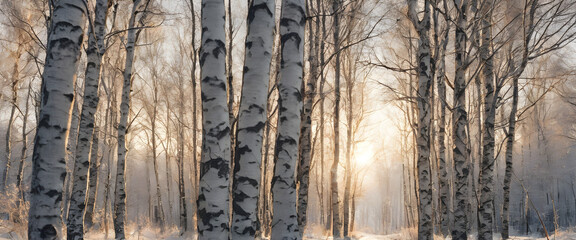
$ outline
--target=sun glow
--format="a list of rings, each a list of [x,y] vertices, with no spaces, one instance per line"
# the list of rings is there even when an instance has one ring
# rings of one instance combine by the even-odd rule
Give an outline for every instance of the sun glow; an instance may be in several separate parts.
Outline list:
[[[358,167],[365,167],[369,165],[374,162],[375,155],[371,147],[372,146],[366,146],[360,145],[355,152],[354,157],[354,161]]]

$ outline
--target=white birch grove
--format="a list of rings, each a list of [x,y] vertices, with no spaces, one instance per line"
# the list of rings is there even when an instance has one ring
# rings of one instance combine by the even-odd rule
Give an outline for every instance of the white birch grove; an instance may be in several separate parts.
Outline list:
[[[100,68],[103,55],[105,51],[104,46],[104,37],[106,29],[106,18],[108,7],[108,0],[98,0],[94,10],[94,19],[88,30],[88,44],[86,50],[87,62],[84,85],[84,99],[82,104],[78,134],[78,140],[75,153],[73,181],[70,205],[67,222],[67,231],[68,239],[82,239],[84,231],[84,215],[86,208],[86,194],[88,190],[88,184],[90,163],[97,159],[90,159],[90,155],[95,123],[94,117],[99,101],[98,91],[100,78]]]
[[[416,55],[418,61],[416,70],[418,74],[418,88],[416,97],[418,110],[417,134],[416,139],[418,157],[417,161],[418,181],[418,199],[419,203],[418,214],[418,239],[425,240],[429,240],[433,239],[433,233],[432,188],[432,176],[430,162],[430,140],[431,116],[430,89],[432,82],[432,74],[430,40],[429,31],[431,26],[430,19],[430,3],[426,0],[423,2],[424,12],[421,21],[418,16],[417,1],[412,0],[408,2],[408,15],[419,37]]]
[[[231,157],[229,111],[227,103],[227,89],[225,65],[226,61],[225,34],[225,6],[223,0],[202,0],[201,19],[202,33],[199,57],[201,72],[202,124],[202,150],[200,168],[199,196],[197,201],[198,227],[199,239],[229,239],[229,181]]]
[[[233,213],[231,227],[231,239],[253,239],[259,227],[257,215],[260,180],[260,173],[262,157],[262,148],[263,132],[267,117],[266,106],[268,98],[268,89],[270,73],[270,66],[274,36],[275,24],[274,18],[275,4],[274,0],[255,0],[250,3],[247,19],[248,34],[246,38],[246,48],[244,68],[244,73],[240,105],[238,116],[234,164],[233,201]]]
[[[275,158],[274,175],[272,182],[273,204],[273,214],[271,239],[301,239],[297,218],[297,204],[296,173],[298,154],[298,143],[300,132],[300,123],[302,107],[302,98],[301,87],[303,79],[304,33],[306,19],[304,0],[283,0],[280,21],[280,33],[281,55],[280,78],[278,85],[279,98],[278,103],[279,110],[278,115],[277,134],[274,157]]]
[[[118,125],[118,135],[117,164],[114,199],[114,227],[116,239],[125,239],[126,207],[126,161],[127,155],[126,136],[128,132],[128,119],[130,112],[130,106],[132,82],[132,75],[135,51],[135,46],[138,36],[136,27],[136,16],[142,0],[133,0],[131,15],[129,21],[125,47],[126,51],[125,63],[123,73],[123,82],[119,115],[120,119]]]
[[[39,118],[34,144],[33,159],[32,182],[30,196],[30,206],[28,225],[28,239],[62,239],[66,235],[63,231],[62,206],[63,183],[66,177],[66,153],[67,135],[70,122],[70,114],[74,100],[74,88],[76,77],[76,72],[79,60],[87,14],[86,1],[80,0],[62,0],[55,3],[53,7],[52,20],[49,30],[47,46],[46,63],[44,67]]]

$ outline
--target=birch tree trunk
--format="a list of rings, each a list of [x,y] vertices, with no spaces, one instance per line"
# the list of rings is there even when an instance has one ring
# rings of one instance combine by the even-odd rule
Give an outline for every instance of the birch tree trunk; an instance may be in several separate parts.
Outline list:
[[[484,128],[482,146],[482,160],[480,174],[480,193],[478,231],[478,239],[483,240],[493,240],[493,222],[495,209],[493,205],[494,199],[494,182],[495,142],[494,130],[496,111],[496,102],[497,92],[495,91],[492,53],[490,47],[492,42],[491,19],[492,5],[490,0],[482,4],[481,15],[482,17],[480,21],[482,34],[482,40],[479,51],[481,63],[483,63],[482,76],[484,79],[484,86],[486,95],[484,97]]]
[[[46,60],[41,91],[41,101],[37,131],[34,143],[31,193],[28,227],[28,239],[62,239],[66,235],[63,231],[62,210],[62,193],[64,181],[66,177],[66,155],[67,135],[70,124],[70,114],[74,100],[74,88],[87,14],[86,1],[80,0],[61,0],[55,3],[51,26],[48,37]]]
[[[19,64],[20,58],[22,54],[22,44],[18,44],[17,50],[15,52],[14,62],[12,74],[11,93],[11,105],[10,116],[8,122],[5,138],[5,158],[6,162],[4,174],[2,179],[3,183],[1,191],[5,193],[9,184],[9,179],[12,157],[12,130],[14,122],[16,115],[16,111],[18,107],[18,85],[20,81],[19,70]]]
[[[67,229],[68,239],[82,239],[84,230],[84,213],[86,206],[87,181],[90,177],[88,173],[91,161],[90,156],[90,146],[93,136],[95,122],[94,117],[99,102],[98,91],[102,56],[105,52],[104,45],[104,37],[106,30],[106,18],[108,7],[108,0],[99,0],[96,4],[94,12],[95,15],[93,25],[90,24],[88,32],[88,45],[86,51],[87,61],[88,61],[85,74],[84,95],[80,119],[78,138],[75,155],[72,192],[69,213],[67,221]]]
[[[334,128],[334,159],[330,170],[331,182],[331,201],[332,223],[332,233],[334,238],[338,239],[342,237],[342,224],[340,214],[340,209],[338,189],[338,177],[339,155],[339,125],[340,119],[339,115],[340,95],[340,53],[339,34],[340,30],[339,13],[341,6],[341,0],[334,0],[332,4],[332,10],[334,15],[333,20],[333,35],[335,59],[334,79],[334,92],[335,96],[334,105],[334,116],[333,120]]]
[[[417,97],[418,117],[416,141],[418,154],[417,165],[419,189],[418,199],[419,203],[418,215],[419,219],[418,232],[418,239],[423,240],[429,240],[433,239],[433,224],[431,171],[430,160],[430,137],[431,115],[430,94],[430,89],[432,81],[431,70],[432,72],[429,30],[431,26],[430,21],[430,10],[428,1],[424,0],[424,15],[420,21],[417,12],[417,0],[412,0],[408,2],[408,14],[413,25],[419,37],[417,52],[418,92]]]
[[[454,105],[452,114],[453,130],[452,136],[454,145],[453,152],[454,170],[455,174],[454,195],[454,227],[452,231],[452,238],[460,240],[467,239],[467,212],[468,200],[467,196],[468,190],[469,160],[468,147],[466,128],[467,123],[466,98],[465,89],[466,91],[466,78],[465,74],[466,68],[465,60],[466,56],[466,29],[467,23],[466,21],[467,1],[459,0],[455,0],[457,14],[455,34],[455,69],[454,92]]]
[[[126,205],[125,175],[126,171],[125,165],[126,163],[127,150],[126,143],[126,136],[128,132],[128,117],[130,110],[130,98],[132,75],[135,50],[135,44],[137,40],[137,30],[135,30],[137,10],[141,0],[134,0],[129,21],[126,44],[125,49],[126,47],[125,67],[123,73],[123,83],[120,107],[120,120],[118,124],[118,137],[117,141],[118,145],[117,154],[118,152],[115,188],[114,211],[114,221],[115,239],[125,239]]]
[[[516,117],[518,101],[518,78],[513,78],[512,89],[512,104],[509,117],[508,124],[509,124],[506,139],[507,137],[507,144],[505,152],[505,164],[506,162],[504,184],[503,189],[504,201],[502,215],[502,232],[501,234],[503,239],[509,239],[509,216],[510,194],[510,188],[512,176],[513,166],[513,155],[515,135],[515,131]]]
[[[87,195],[86,206],[84,217],[84,226],[87,230],[91,228],[93,224],[94,213],[96,209],[96,203],[97,193],[99,178],[100,177],[98,173],[100,164],[100,159],[98,158],[99,140],[99,128],[96,126],[94,129],[93,140],[92,140],[90,156],[90,164]]]
[[[297,163],[299,132],[302,107],[302,95],[300,91],[303,77],[303,64],[305,16],[305,0],[283,0],[280,24],[281,52],[281,60],[280,79],[278,87],[279,95],[278,103],[279,107],[276,144],[275,149],[275,157],[274,176],[272,181],[273,203],[273,214],[271,239],[300,239],[297,217],[297,192],[295,178]]]
[[[445,144],[446,136],[446,101],[445,70],[446,72],[445,62],[446,50],[449,39],[450,27],[450,22],[447,15],[445,18],[445,27],[436,58],[437,74],[436,74],[438,97],[440,104],[440,112],[438,120],[438,163],[439,185],[439,193],[440,199],[439,203],[440,211],[440,229],[443,236],[445,237],[449,235],[450,225],[449,207],[450,205],[449,181],[448,176],[446,158],[446,148]],[[434,16],[435,27],[438,20],[438,11],[434,10]],[[447,4],[444,0],[444,9],[447,9]],[[435,28],[436,35],[439,29]]]
[[[71,118],[70,129],[68,133],[67,154],[67,176],[65,182],[63,194],[64,194],[64,199],[63,204],[64,212],[63,217],[65,221],[68,218],[69,206],[71,198],[73,178],[74,167],[75,161],[75,157],[78,135],[80,116],[79,110],[77,102],[73,103],[73,108]],[[74,95],[78,96],[77,91]]]
[[[257,218],[259,190],[261,175],[260,171],[262,159],[262,150],[263,130],[265,126],[267,114],[266,107],[268,96],[268,89],[270,74],[270,66],[274,36],[275,23],[274,18],[275,5],[273,0],[256,0],[250,2],[247,19],[248,34],[246,38],[246,47],[242,93],[238,118],[234,163],[233,204],[232,229],[231,239],[254,239],[256,233],[259,228],[259,223]]]
[[[313,29],[312,21],[308,21],[308,29],[309,55],[308,59],[310,68],[306,83],[301,90],[305,92],[300,128],[299,146],[297,178],[298,194],[298,222],[301,235],[303,234],[306,226],[307,220],[308,192],[309,192],[309,175],[312,156],[312,145],[311,132],[312,122],[311,117],[313,110],[313,105],[316,94],[316,82],[318,78],[318,62],[316,54],[317,46],[319,42],[318,33],[317,29]],[[308,0],[307,5],[307,12],[310,13],[312,2]]]
[[[225,34],[225,8],[223,0],[202,0],[202,37],[200,53],[201,82],[203,121],[202,154],[200,168],[200,190],[197,203],[199,221],[198,226],[199,239],[229,239],[229,182],[231,150],[229,111],[227,103],[226,61]]]

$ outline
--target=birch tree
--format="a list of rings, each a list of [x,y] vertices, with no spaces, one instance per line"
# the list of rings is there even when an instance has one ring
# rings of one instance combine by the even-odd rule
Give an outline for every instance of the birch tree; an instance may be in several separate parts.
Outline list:
[[[242,87],[242,94],[238,116],[234,164],[233,201],[232,239],[254,239],[256,233],[259,228],[259,224],[257,220],[259,189],[261,176],[260,172],[262,157],[262,151],[263,130],[265,126],[267,114],[266,107],[268,96],[267,92],[269,83],[271,58],[275,26],[274,15],[275,8],[274,0],[256,0],[250,2],[247,20],[248,34],[246,38],[246,48],[244,70],[244,79]]]
[[[482,68],[482,75],[484,82],[485,93],[484,100],[484,111],[482,151],[482,158],[479,183],[481,191],[478,210],[479,212],[478,239],[491,240],[492,238],[494,211],[494,187],[495,137],[496,101],[495,96],[497,96],[494,81],[493,62],[491,49],[492,37],[491,23],[492,11],[492,5],[491,1],[485,1],[482,5],[480,10],[481,39],[481,43],[479,51]]]
[[[338,188],[338,178],[339,156],[339,127],[340,119],[339,115],[340,101],[340,66],[341,62],[340,51],[340,22],[339,18],[341,5],[341,0],[335,0],[332,2],[333,22],[333,35],[335,59],[334,66],[334,94],[335,98],[334,103],[334,115],[333,119],[334,129],[334,152],[332,165],[330,171],[331,185],[330,187],[331,195],[332,228],[332,233],[334,238],[341,238],[342,236],[341,229],[342,231],[342,224],[340,214],[340,208]]]
[[[297,164],[298,145],[302,104],[302,95],[300,91],[303,77],[303,64],[305,16],[305,0],[283,0],[280,22],[281,55],[280,78],[278,86],[279,97],[278,102],[279,106],[276,143],[274,157],[275,157],[274,176],[272,182],[273,202],[272,239],[300,239],[297,217],[297,197],[295,176]]]
[[[430,21],[430,3],[426,0],[424,2],[424,14],[421,20],[418,18],[417,0],[412,0],[408,2],[408,15],[419,37],[416,55],[417,55],[418,91],[417,97],[418,117],[416,142],[418,155],[417,165],[419,189],[419,202],[418,215],[419,219],[418,232],[418,239],[433,239],[433,221],[431,175],[430,156],[430,136],[431,116],[430,89],[432,81],[431,70],[431,56],[429,32],[431,26]]]
[[[197,202],[199,239],[229,239],[229,182],[231,150],[229,111],[227,103],[227,89],[225,65],[226,61],[225,34],[225,8],[223,0],[202,0],[201,19],[202,32],[200,54],[202,109],[202,151],[200,169],[200,180],[199,184],[200,190]]]
[[[450,27],[451,23],[448,16],[444,14],[444,27],[441,32],[438,27],[439,23],[439,11],[435,9],[433,12],[434,24],[434,31],[436,50],[434,62],[436,67],[436,80],[439,103],[438,130],[437,138],[438,154],[437,158],[438,164],[439,201],[440,223],[440,229],[443,236],[447,236],[449,234],[450,222],[449,210],[450,202],[449,183],[446,158],[446,148],[445,144],[446,134],[446,89],[445,80],[446,65],[445,61],[446,51],[449,39]],[[447,7],[447,1],[443,1],[443,10],[446,11]],[[442,34],[441,39],[436,41],[438,34]]]
[[[66,152],[67,136],[70,119],[70,112],[74,99],[74,88],[77,68],[80,54],[87,14],[86,1],[80,0],[62,0],[54,3],[51,24],[49,30],[47,47],[46,62],[44,68],[39,117],[36,135],[34,142],[32,178],[28,227],[28,239],[60,239],[64,237],[61,205],[64,180],[66,176]]]
[[[468,200],[467,196],[468,190],[468,177],[469,173],[468,150],[468,145],[466,127],[468,120],[466,106],[466,87],[467,83],[465,74],[467,66],[466,61],[466,42],[467,38],[466,33],[467,23],[466,14],[468,6],[466,0],[455,0],[456,13],[455,28],[455,68],[454,91],[453,98],[454,104],[452,112],[452,120],[453,126],[452,131],[452,136],[454,145],[453,152],[454,170],[455,174],[454,187],[454,227],[452,231],[452,239],[467,239],[467,214]]]
[[[95,121],[94,117],[99,101],[98,92],[100,73],[100,69],[102,57],[105,51],[104,46],[104,37],[106,30],[106,19],[108,7],[108,0],[98,0],[95,7],[93,24],[90,24],[88,32],[88,43],[86,53],[88,61],[85,74],[84,93],[84,98],[80,118],[78,138],[74,167],[72,192],[69,213],[67,221],[67,231],[68,239],[82,239],[84,231],[84,212],[86,208],[86,197],[90,163],[96,159],[90,159],[91,144],[93,137]]]
[[[137,27],[136,17],[140,11],[138,10],[142,0],[134,0],[129,21],[125,47],[126,51],[125,64],[123,72],[123,83],[120,107],[120,119],[118,125],[118,137],[117,141],[118,145],[117,154],[118,152],[115,188],[114,211],[114,226],[116,239],[125,239],[126,208],[126,197],[125,182],[127,149],[126,142],[126,136],[128,132],[128,116],[130,112],[130,106],[132,82],[132,75],[135,51],[135,47],[140,31]],[[145,17],[143,13],[139,21],[142,21]],[[147,0],[146,5],[150,2]]]

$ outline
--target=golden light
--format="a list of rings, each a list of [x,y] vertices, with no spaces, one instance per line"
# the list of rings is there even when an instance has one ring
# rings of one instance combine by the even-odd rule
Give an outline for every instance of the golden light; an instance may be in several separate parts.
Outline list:
[[[374,160],[374,153],[371,147],[366,144],[362,144],[364,145],[358,145],[353,158],[355,163],[356,163],[357,167],[365,167],[371,164]]]

